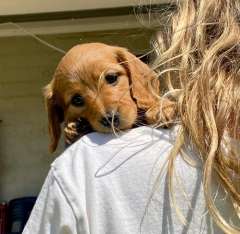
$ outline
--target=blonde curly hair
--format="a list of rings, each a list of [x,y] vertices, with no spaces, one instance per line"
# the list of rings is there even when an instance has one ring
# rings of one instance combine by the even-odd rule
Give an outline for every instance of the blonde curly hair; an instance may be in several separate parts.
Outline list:
[[[170,179],[169,186],[173,198],[172,183],[174,160],[181,149],[187,136],[199,151],[199,156],[203,162],[203,187],[207,207],[216,224],[226,233],[240,233],[240,228],[233,225],[223,217],[215,204],[211,189],[213,175],[216,175],[222,187],[229,196],[238,217],[239,217],[240,197],[240,153],[232,143],[232,140],[240,141],[240,0],[184,0],[178,2],[176,12],[169,18],[171,25],[164,33],[158,34],[158,44],[157,51],[159,55],[155,62],[155,64],[161,72],[159,76],[167,81],[168,89],[170,93],[177,89],[181,91],[177,101],[178,105],[179,117],[182,127],[169,160],[168,169]]]

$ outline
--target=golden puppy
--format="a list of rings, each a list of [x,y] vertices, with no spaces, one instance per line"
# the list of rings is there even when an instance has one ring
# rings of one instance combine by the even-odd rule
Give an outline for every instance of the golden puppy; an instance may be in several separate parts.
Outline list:
[[[75,46],[62,58],[55,72],[53,79],[45,88],[45,99],[48,112],[49,126],[49,132],[51,140],[50,151],[52,152],[56,149],[61,133],[61,124],[63,121],[71,133],[72,127],[71,122],[75,123],[80,119],[80,123],[87,124],[92,130],[107,133],[114,129],[119,130],[129,129],[143,120],[148,124],[152,124],[172,118],[175,112],[175,104],[167,99],[158,99],[159,89],[159,83],[155,73],[145,64],[124,48],[112,46],[100,43],[90,43]],[[143,118],[138,118],[140,113]],[[83,127],[83,131],[89,132]],[[161,116],[159,111],[161,105]],[[81,125],[76,128],[81,129]]]

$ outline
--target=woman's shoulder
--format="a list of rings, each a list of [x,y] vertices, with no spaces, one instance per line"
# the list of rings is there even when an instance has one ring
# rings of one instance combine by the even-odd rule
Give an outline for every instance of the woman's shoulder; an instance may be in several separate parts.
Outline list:
[[[111,211],[115,211],[110,207],[105,207],[108,205],[116,204],[118,209],[123,210],[126,217],[125,221],[132,220],[137,224],[141,218],[153,190],[157,192],[155,193],[153,206],[159,208],[157,217],[162,217],[163,212],[171,212],[171,208],[166,205],[169,200],[168,193],[168,180],[166,167],[168,158],[175,142],[177,129],[155,129],[148,127],[140,127],[123,133],[117,136],[106,134],[95,133],[89,134],[81,139],[64,152],[52,165],[53,174],[62,190],[66,195],[76,213],[79,212],[79,207],[93,206],[98,211],[102,214],[107,214]],[[200,193],[199,206],[200,211],[195,214],[202,213],[205,207],[202,198],[203,194],[201,190],[201,170],[197,167],[192,167],[179,156],[175,161],[175,172],[177,175],[177,182],[174,178],[174,192],[176,201],[181,201],[180,208],[186,216],[188,213],[188,205],[180,186],[179,181],[185,183],[184,190],[190,197],[195,197]],[[121,212],[110,215],[111,219],[114,215],[118,220],[123,219]],[[155,219],[155,207],[150,216],[150,220]],[[177,220],[175,217],[177,227],[182,227]],[[160,219],[158,223],[165,222]],[[154,186],[158,183],[158,187]],[[98,213],[95,217],[99,217]]]
[[[103,133],[96,132],[88,134],[84,136],[78,141],[77,140],[77,144],[81,143],[94,146],[102,146],[100,145],[110,146],[116,143],[120,145],[123,145],[127,143],[141,142],[141,143],[150,141],[155,140],[171,141],[175,139],[176,132],[178,127],[177,126],[170,128],[166,129],[162,128],[156,128],[148,126],[142,126],[140,127],[139,127],[124,131],[112,133],[107,134]]]
[[[61,167],[68,163],[74,164],[80,161],[89,161],[89,163],[95,163],[98,161],[106,161],[104,160],[117,152],[123,152],[123,150],[125,154],[130,154],[136,151],[139,153],[139,151],[142,147],[143,152],[146,147],[152,149],[156,144],[170,147],[174,144],[176,133],[176,128],[166,129],[157,129],[149,127],[143,126],[126,131],[114,134],[105,134],[96,132],[85,135],[72,145],[68,148],[53,162],[52,166],[56,168],[57,167]]]
[[[119,181],[127,174],[129,180],[135,180],[142,177],[143,171],[146,176],[151,177],[154,173],[155,169],[157,174],[160,168],[166,167],[165,166],[175,143],[177,128],[165,129],[156,129],[149,127],[139,127],[116,135],[110,134],[93,133],[85,136],[64,151],[64,153],[55,160],[52,165],[52,169],[63,185],[64,184],[73,183],[82,184],[86,183],[82,180],[94,181],[98,178],[107,175],[114,180]],[[195,164],[194,168],[181,157],[178,157],[175,161],[175,168],[182,171],[183,177],[195,177],[197,168]],[[189,149],[187,155],[196,159],[195,162],[197,162],[197,156]]]

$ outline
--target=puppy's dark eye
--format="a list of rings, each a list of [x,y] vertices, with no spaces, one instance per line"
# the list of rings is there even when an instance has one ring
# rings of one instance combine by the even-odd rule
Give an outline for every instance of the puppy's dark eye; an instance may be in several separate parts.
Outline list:
[[[115,85],[118,79],[118,74],[114,73],[112,74],[107,74],[105,77],[106,80],[108,84],[110,84]]]
[[[84,105],[84,99],[81,95],[77,94],[76,94],[72,97],[71,102],[71,104],[75,106],[79,107]]]

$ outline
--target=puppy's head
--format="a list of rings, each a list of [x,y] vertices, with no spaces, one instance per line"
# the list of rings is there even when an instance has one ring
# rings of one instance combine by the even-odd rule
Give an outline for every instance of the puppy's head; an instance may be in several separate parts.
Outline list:
[[[145,111],[149,109],[157,101],[153,93],[158,92],[159,86],[155,75],[149,68],[149,67],[124,48],[111,46],[99,43],[91,43],[74,46],[62,59],[55,72],[53,79],[45,88],[44,95],[48,112],[49,126],[49,131],[51,139],[50,150],[52,152],[56,149],[61,133],[61,123],[73,122],[80,118],[86,119],[94,130],[102,132],[111,132],[113,127],[120,130],[131,128],[135,123],[137,119],[137,114],[139,109]]]

